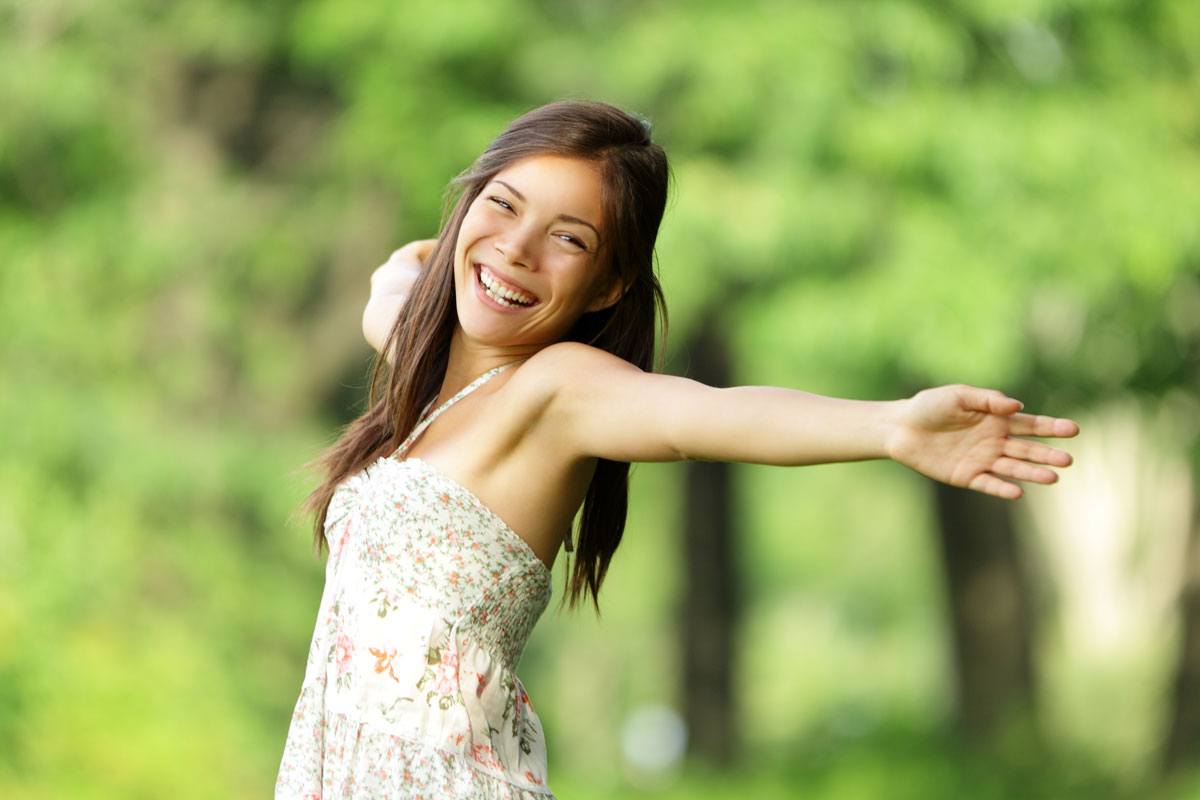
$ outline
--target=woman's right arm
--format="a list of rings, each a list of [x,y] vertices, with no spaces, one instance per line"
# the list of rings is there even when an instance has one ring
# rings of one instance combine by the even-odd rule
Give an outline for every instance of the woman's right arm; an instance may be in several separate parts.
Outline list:
[[[365,339],[376,351],[381,353],[407,295],[436,243],[435,238],[410,242],[394,252],[388,260],[373,272],[370,283],[370,294],[362,315],[362,329]],[[394,355],[383,354],[388,363],[394,365]]]
[[[1068,452],[1020,437],[1076,437],[1080,426],[1070,419],[1018,412],[1024,405],[998,390],[956,383],[923,390],[908,399],[880,401],[842,399],[776,386],[711,386],[685,377],[647,372],[617,356],[579,342],[561,341],[543,348],[521,369],[528,370],[542,399],[546,429],[568,458],[595,457],[618,461],[725,461],[784,466],[890,458],[934,480],[1007,499],[1020,498],[1024,488],[1003,478],[1046,484],[1057,482],[1058,474],[1044,465],[1066,467],[1074,461]]]

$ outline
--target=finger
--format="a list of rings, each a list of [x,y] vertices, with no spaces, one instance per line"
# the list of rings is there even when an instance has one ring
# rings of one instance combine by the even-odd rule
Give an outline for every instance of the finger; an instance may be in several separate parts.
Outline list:
[[[968,488],[1005,499],[1017,499],[1021,497],[1024,490],[1018,485],[1002,480],[996,476],[989,473],[984,472],[979,474],[968,484]]]
[[[1057,449],[1041,443],[1020,439],[1007,438],[1002,453],[1010,457],[1034,463],[1049,464],[1062,467],[1068,466],[1074,462],[1071,455],[1065,451]]]
[[[382,266],[385,267],[394,267],[403,262],[412,260],[412,252],[402,248],[393,252]]]
[[[415,240],[407,243],[392,253],[391,259],[410,259],[418,261],[422,261],[428,254],[436,240]]]
[[[437,243],[438,239],[428,239],[419,241],[418,256],[421,261],[426,260],[432,252]]]
[[[1053,470],[1008,457],[999,457],[990,468],[990,472],[996,475],[1020,480],[1046,484],[1051,484],[1057,482],[1059,476]]]
[[[1018,413],[1010,417],[1009,428],[1010,434],[1019,435],[1029,435],[1047,437],[1073,437],[1079,433],[1079,425],[1072,420],[1065,418],[1058,418],[1045,415]]]
[[[963,385],[960,390],[967,406],[971,409],[999,415],[1008,415],[1020,410],[1023,404],[1018,400],[1009,397],[998,390]]]

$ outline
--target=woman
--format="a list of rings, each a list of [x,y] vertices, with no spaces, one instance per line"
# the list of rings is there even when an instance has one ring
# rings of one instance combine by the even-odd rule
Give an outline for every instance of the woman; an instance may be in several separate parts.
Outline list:
[[[1070,420],[1018,413],[1021,403],[994,390],[958,385],[925,390],[903,401],[845,401],[777,387],[717,387],[649,371],[655,350],[655,317],[666,309],[653,266],[653,250],[667,195],[668,162],[642,120],[603,103],[559,102],[533,110],[515,120],[453,184],[461,191],[436,239],[405,246],[374,274],[363,331],[382,355],[372,375],[369,408],[321,459],[328,476],[311,497],[317,547],[329,545],[325,584],[307,668],[278,775],[276,797],[353,796],[531,798],[549,796],[542,727],[514,670],[527,637],[551,597],[550,574],[559,546],[575,551],[565,589],[572,605],[589,596],[594,604],[625,524],[629,462],[695,459],[795,465],[889,457],[937,480],[1012,499],[1023,492],[1011,479],[1053,484],[1058,475],[1044,465],[1068,466],[1068,453],[1014,436],[1074,436],[1079,427]],[[385,364],[391,367],[384,392],[378,392]],[[571,523],[582,506],[577,537]]]

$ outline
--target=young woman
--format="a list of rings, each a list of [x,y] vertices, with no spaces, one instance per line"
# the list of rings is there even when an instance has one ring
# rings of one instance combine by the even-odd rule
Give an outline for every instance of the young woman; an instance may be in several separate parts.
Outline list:
[[[326,580],[307,666],[277,778],[276,797],[437,797],[548,798],[542,727],[514,670],[528,636],[551,596],[550,572],[560,546],[574,553],[565,590],[572,604],[597,594],[625,526],[629,462],[704,459],[790,466],[889,457],[933,479],[1010,499],[1023,494],[1014,480],[1051,484],[1072,458],[1065,452],[1018,436],[1069,437],[1079,432],[1073,421],[1018,412],[1022,404],[996,390],[949,384],[890,402],[842,400],[774,386],[711,387],[689,379],[652,372],[656,316],[666,310],[651,258],[667,195],[668,165],[644,121],[603,103],[558,102],[517,118],[453,184],[461,191],[436,239],[407,245],[373,275],[363,332],[382,355],[373,370],[368,408],[321,459],[328,476],[311,497],[317,547],[328,545]],[[582,505],[577,535],[571,525]]]

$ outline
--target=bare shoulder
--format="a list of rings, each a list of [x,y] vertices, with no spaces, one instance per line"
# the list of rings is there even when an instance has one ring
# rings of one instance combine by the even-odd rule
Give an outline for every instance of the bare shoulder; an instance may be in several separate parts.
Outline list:
[[[639,367],[606,351],[580,342],[564,341],[549,345],[536,353],[522,367],[529,385],[540,387],[550,397],[556,396],[565,387],[577,388],[610,379],[615,375],[644,373]]]
[[[696,401],[707,387],[689,379],[646,371],[626,360],[600,349],[577,342],[559,342],[542,349],[525,363],[529,386],[536,386],[543,403],[539,420],[554,448],[574,459],[594,457],[626,462],[678,460],[680,456],[675,443],[679,412],[696,406]]]
[[[537,362],[544,365],[565,368],[577,367],[594,368],[598,367],[638,369],[635,365],[605,350],[578,341],[562,341],[547,346],[530,358],[529,363]]]

